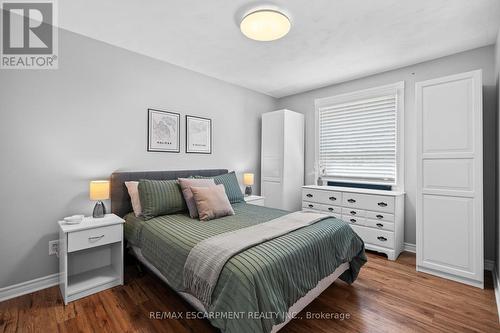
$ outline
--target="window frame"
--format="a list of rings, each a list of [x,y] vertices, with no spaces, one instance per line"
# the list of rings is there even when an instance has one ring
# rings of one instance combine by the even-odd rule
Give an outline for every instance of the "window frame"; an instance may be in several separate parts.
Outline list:
[[[319,109],[323,107],[333,105],[366,99],[379,97],[384,95],[397,94],[396,103],[396,170],[395,181],[392,185],[387,183],[354,178],[350,179],[345,178],[325,177],[321,178],[326,181],[332,181],[372,185],[391,185],[394,190],[404,191],[405,177],[404,144],[404,100],[405,81],[400,81],[395,83],[366,89],[336,95],[322,98],[315,99],[315,148],[314,167],[315,181],[319,176],[319,144],[320,138]]]

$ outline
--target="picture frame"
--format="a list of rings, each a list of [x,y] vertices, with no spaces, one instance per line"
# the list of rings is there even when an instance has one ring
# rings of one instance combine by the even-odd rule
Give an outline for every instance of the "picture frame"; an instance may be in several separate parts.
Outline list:
[[[207,154],[212,154],[212,120],[208,118],[186,115],[186,153]]]
[[[178,113],[149,108],[148,111],[147,151],[152,152],[165,152],[180,153],[180,114]]]

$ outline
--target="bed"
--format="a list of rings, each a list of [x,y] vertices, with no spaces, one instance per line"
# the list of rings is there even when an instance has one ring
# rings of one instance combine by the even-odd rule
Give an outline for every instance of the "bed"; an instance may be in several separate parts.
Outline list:
[[[362,265],[366,262],[363,242],[344,221],[333,218],[327,218],[313,224],[253,246],[233,256],[226,263],[220,274],[209,305],[201,301],[185,290],[183,282],[183,269],[190,251],[201,241],[213,236],[253,226],[285,216],[290,212],[242,203],[233,203],[234,215],[206,222],[191,219],[187,213],[159,216],[149,220],[135,217],[124,182],[142,179],[166,180],[196,176],[211,177],[227,173],[224,169],[209,170],[160,171],[148,172],[115,172],[111,177],[111,204],[112,212],[125,218],[125,237],[132,254],[155,274],[164,281],[197,310],[205,314],[212,324],[223,332],[277,332],[308,304],[338,278],[348,283],[354,282]]]

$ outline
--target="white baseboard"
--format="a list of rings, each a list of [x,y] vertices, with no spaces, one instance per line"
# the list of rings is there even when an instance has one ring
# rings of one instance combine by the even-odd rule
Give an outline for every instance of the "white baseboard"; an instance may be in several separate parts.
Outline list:
[[[487,259],[485,259],[484,262],[484,270],[490,271],[494,271],[495,261]],[[404,245],[403,251],[407,252],[416,253],[416,245],[414,244],[405,242]]]
[[[403,251],[407,252],[416,253],[416,245],[414,244],[405,242],[404,245]]]
[[[496,302],[499,321],[500,323],[500,282],[498,274],[497,275],[498,270],[494,267],[493,271],[492,269],[493,282],[495,293]]]
[[[51,287],[55,285],[59,284],[59,272],[54,274],[13,285],[2,288],[0,288],[0,302],[23,295]]]

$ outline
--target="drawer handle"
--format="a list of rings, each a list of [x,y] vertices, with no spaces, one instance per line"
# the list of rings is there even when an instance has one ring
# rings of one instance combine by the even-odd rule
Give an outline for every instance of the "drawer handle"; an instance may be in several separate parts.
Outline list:
[[[387,241],[387,238],[380,236],[376,238],[378,239],[378,240],[386,242],[384,241]]]
[[[379,201],[378,206],[382,207],[386,207],[387,205],[388,204],[384,202],[380,202]]]
[[[355,211],[350,211],[351,216],[352,215],[356,215],[358,213]]]
[[[97,241],[103,238],[105,236],[104,234],[99,236],[94,236],[88,237],[88,240],[92,242],[95,241]]]
[[[337,200],[336,197],[332,197],[334,196],[328,198],[330,199],[328,200],[335,201]]]
[[[354,203],[357,201],[354,199],[348,199],[347,201],[350,203]]]
[[[380,223],[375,224],[380,228],[382,228],[384,225]]]
[[[331,207],[328,208],[329,211],[333,211],[334,209]]]
[[[309,208],[313,208],[315,206],[311,204],[308,205]]]
[[[355,219],[350,219],[350,222],[355,223],[358,221]]]
[[[311,194],[307,194],[305,195],[309,198],[312,198],[314,196]]]
[[[379,219],[383,219],[384,217],[385,216],[378,214],[380,215],[376,215],[377,218]]]

